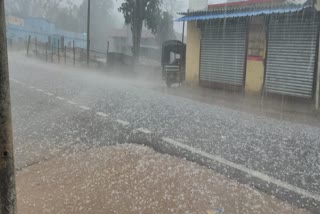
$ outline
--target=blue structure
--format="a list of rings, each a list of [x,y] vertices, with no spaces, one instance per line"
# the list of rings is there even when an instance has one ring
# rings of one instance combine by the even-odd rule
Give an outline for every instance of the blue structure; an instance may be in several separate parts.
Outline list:
[[[13,42],[23,42],[28,40],[28,36],[30,35],[32,39],[36,38],[38,42],[44,43],[48,42],[51,47],[57,48],[59,43],[61,47],[65,46],[69,47],[73,47],[73,41],[75,41],[75,47],[82,48],[86,48],[86,34],[65,31],[60,29],[56,28],[55,24],[42,17],[32,17],[24,19],[24,23],[22,26],[8,23],[6,25],[7,35],[7,39]]]
[[[279,8],[252,10],[247,10],[231,12],[226,12],[222,11],[221,13],[217,13],[203,12],[202,11],[198,12],[195,12],[188,14],[183,13],[186,15],[182,17],[177,19],[176,21],[190,21],[207,20],[218,19],[233,18],[248,17],[261,15],[265,15],[280,14],[297,12],[302,11],[307,8],[308,8],[312,7],[308,5],[307,6],[301,5],[297,5],[299,6],[284,8]]]

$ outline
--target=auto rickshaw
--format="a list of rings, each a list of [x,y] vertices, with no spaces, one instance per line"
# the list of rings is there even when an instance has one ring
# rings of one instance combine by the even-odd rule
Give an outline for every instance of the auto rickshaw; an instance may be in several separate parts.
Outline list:
[[[167,87],[171,87],[172,84],[177,83],[180,85],[185,79],[185,67],[186,49],[186,45],[180,41],[176,40],[171,40],[163,43],[162,48],[162,76],[164,81],[165,79]]]

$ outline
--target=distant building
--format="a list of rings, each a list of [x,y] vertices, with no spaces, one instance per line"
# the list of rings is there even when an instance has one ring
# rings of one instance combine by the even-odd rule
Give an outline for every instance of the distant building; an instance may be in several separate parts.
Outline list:
[[[109,52],[121,53],[127,55],[132,55],[132,50],[133,46],[132,39],[132,33],[130,27],[125,27],[121,29],[114,29],[111,33],[109,37],[110,46],[109,48]],[[154,59],[159,59],[161,51],[160,49],[161,49],[156,39],[155,34],[154,36],[151,32],[144,30],[143,29],[141,37],[140,54],[142,57]]]
[[[127,55],[131,55],[132,53],[132,42],[130,28],[123,28],[121,29],[113,29],[111,33],[110,32],[109,41],[110,43],[109,52],[121,53]]]
[[[7,39],[11,42],[26,42],[30,34],[32,39],[37,40],[37,42],[44,43],[48,42],[52,47],[57,47],[58,43],[62,46],[60,47],[67,46],[71,47],[74,40],[75,42],[75,47],[86,48],[86,35],[82,33],[71,32],[62,30],[57,28],[54,23],[44,18],[40,17],[29,17],[25,19],[22,19],[18,17],[11,16],[7,16],[6,21]]]
[[[24,19],[19,18],[14,16],[7,16],[6,19],[6,23],[9,24],[19,26],[24,26]]]

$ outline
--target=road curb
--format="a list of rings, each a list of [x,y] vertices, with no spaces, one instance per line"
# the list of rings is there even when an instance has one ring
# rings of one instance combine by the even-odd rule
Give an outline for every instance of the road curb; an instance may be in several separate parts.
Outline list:
[[[257,177],[252,176],[239,170],[225,165],[217,162],[211,159],[192,152],[186,149],[181,148],[173,145],[167,142],[160,136],[152,133],[150,134],[131,132],[126,142],[123,141],[122,143],[129,143],[143,145],[153,148],[155,151],[191,161],[208,168],[231,179],[235,180],[242,184],[248,185],[260,191],[273,196],[282,201],[287,202],[297,207],[306,209],[312,213],[318,214],[320,209],[320,201],[297,194],[297,193],[281,187],[273,183],[269,183]]]

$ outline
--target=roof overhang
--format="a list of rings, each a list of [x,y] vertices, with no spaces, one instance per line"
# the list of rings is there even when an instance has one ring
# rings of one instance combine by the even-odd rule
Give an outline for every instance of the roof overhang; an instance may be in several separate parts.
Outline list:
[[[298,12],[299,12],[312,7],[311,5],[299,5],[297,6],[293,6],[281,8],[265,8],[250,10],[237,10],[221,12],[213,11],[200,11],[184,14],[184,16],[180,18],[179,18],[175,21],[191,21],[206,20],[219,19],[234,18],[249,17],[262,15],[283,14]]]
[[[243,0],[241,1],[230,2],[215,4],[208,4],[208,8],[210,9],[211,8],[219,8],[219,7],[221,8],[233,6],[241,6],[245,5],[254,4],[269,3],[275,1],[273,0]],[[279,0],[283,2],[286,0]]]

